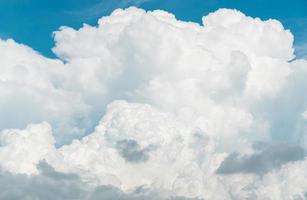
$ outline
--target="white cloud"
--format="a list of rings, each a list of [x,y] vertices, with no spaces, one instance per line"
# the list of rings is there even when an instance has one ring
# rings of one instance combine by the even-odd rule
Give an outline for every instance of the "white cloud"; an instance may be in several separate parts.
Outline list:
[[[307,60],[294,60],[293,37],[277,20],[262,21],[258,18],[251,18],[236,10],[221,9],[203,18],[203,25],[177,20],[173,15],[163,11],[146,12],[135,7],[124,10],[118,9],[109,16],[100,18],[97,26],[84,25],[79,31],[65,26],[54,33],[55,43],[53,50],[60,59],[47,59],[31,49],[12,40],[0,41],[0,129],[7,129],[1,132],[0,165],[3,171],[39,176],[37,166],[42,159],[61,173],[75,173],[90,185],[110,185],[128,193],[140,187],[147,187],[154,191],[167,191],[172,196],[197,197],[209,199],[305,199],[307,174],[304,169],[307,165],[303,149],[307,147],[305,120],[306,112],[305,81]],[[267,148],[260,150],[252,147],[259,141],[268,143]],[[30,125],[24,130],[16,129],[41,121],[48,121],[53,128],[54,138],[51,133],[51,127],[46,123]],[[63,144],[73,139],[72,143],[56,148],[54,143]],[[250,167],[254,163],[261,166],[256,168]],[[232,166],[225,165],[232,160]]]
[[[1,159],[0,167],[5,170],[14,173],[21,173],[28,174],[37,173],[36,165],[47,155],[51,152],[55,151],[54,144],[55,142],[52,134],[50,125],[46,123],[38,124],[37,125],[33,124],[28,126],[25,130],[20,130],[16,129],[6,130],[2,131],[0,135],[1,136],[0,141],[1,146],[0,151],[0,161]]]

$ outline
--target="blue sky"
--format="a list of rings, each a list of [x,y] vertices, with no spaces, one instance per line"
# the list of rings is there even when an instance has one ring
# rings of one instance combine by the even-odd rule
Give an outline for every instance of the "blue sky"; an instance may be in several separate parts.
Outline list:
[[[122,7],[127,7],[132,5],[143,8],[147,10],[162,9],[174,13],[178,19],[197,22],[201,22],[201,17],[219,8],[234,8],[239,10],[250,16],[259,17],[262,19],[274,18],[279,20],[283,23],[285,27],[290,29],[295,36],[295,44],[297,48],[297,55],[302,56],[306,56],[307,42],[307,0],[205,0],[109,0],[51,0],[47,1],[35,0],[9,0],[11,1],[0,0],[0,17],[1,21],[0,30],[0,38],[12,38],[18,42],[26,44],[30,46],[44,55],[53,57],[51,49],[54,45],[51,33],[63,25],[78,28],[84,23],[95,25],[97,21],[101,16],[110,14],[115,8]]]

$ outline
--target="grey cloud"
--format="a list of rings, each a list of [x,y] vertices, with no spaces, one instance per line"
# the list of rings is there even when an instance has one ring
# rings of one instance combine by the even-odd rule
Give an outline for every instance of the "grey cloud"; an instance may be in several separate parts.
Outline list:
[[[253,147],[258,150],[253,155],[243,156],[237,153],[232,153],[222,162],[217,171],[218,174],[246,173],[264,174],[274,169],[280,168],[283,165],[287,163],[304,159],[305,155],[303,148],[294,144],[285,143],[275,144],[270,144],[272,145],[258,143]]]
[[[154,147],[141,148],[139,144],[134,140],[121,140],[117,142],[116,147],[121,156],[128,162],[135,162],[135,163],[139,162],[143,162],[147,161],[149,157],[148,152],[154,149],[152,148]]]
[[[107,200],[201,200],[199,199],[194,198],[178,197],[163,197],[163,195],[153,191],[141,188],[131,193],[127,194],[116,188],[109,186],[101,186],[97,188],[96,189],[93,194],[90,198],[90,200],[102,200],[100,199]]]
[[[78,175],[70,173],[63,173],[55,171],[53,168],[44,162],[41,162],[38,166],[41,173],[35,176],[31,176],[16,174],[12,174],[5,172],[0,172],[0,200],[146,200],[189,200],[189,198],[181,197],[169,197],[162,193],[148,189],[145,189],[141,187],[130,193],[125,193],[119,189],[108,185],[95,187],[91,187],[82,181]]]
[[[68,174],[60,173],[55,171],[49,166],[45,163],[39,163],[39,169],[42,173],[40,175],[36,176],[17,175],[3,172],[0,175],[0,200],[38,200],[42,199],[47,200],[51,200],[58,199],[56,200],[72,199],[76,200],[80,199],[84,199],[86,190],[83,185],[78,176],[73,174]]]

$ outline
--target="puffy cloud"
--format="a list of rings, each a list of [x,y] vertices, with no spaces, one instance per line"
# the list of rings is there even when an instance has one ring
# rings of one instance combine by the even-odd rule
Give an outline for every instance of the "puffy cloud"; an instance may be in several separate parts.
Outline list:
[[[50,125],[46,123],[40,124],[34,124],[30,125],[24,130],[13,129],[7,130],[2,131],[0,135],[0,167],[5,170],[10,172],[17,173],[21,173],[28,174],[37,173],[36,165],[38,164],[40,160],[44,159],[46,155],[55,150],[54,145],[55,141],[52,135]]]
[[[0,94],[1,98],[0,103],[0,128],[21,128],[30,123],[37,123],[43,121],[47,121],[53,124],[58,133],[68,132],[69,133],[80,133],[82,128],[77,127],[75,122],[79,114],[85,112],[87,107],[81,99],[79,94],[64,89],[62,85],[66,75],[64,65],[62,61],[55,59],[49,59],[42,56],[28,47],[14,42],[10,39],[5,41],[0,40],[1,64],[0,87]],[[82,124],[82,117],[78,122]]]
[[[262,21],[258,18],[251,18],[236,10],[221,9],[203,18],[203,24],[179,21],[172,14],[162,11],[146,11],[136,8],[116,9],[110,16],[102,17],[96,26],[85,25],[78,30],[68,27],[62,27],[54,33],[55,43],[54,51],[59,59],[47,59],[31,49],[12,40],[0,41],[0,128],[4,129],[0,135],[0,164],[3,174],[0,179],[22,184],[33,185],[44,180],[49,181],[37,191],[28,186],[22,185],[20,195],[39,199],[47,192],[46,188],[64,188],[57,199],[66,198],[69,193],[81,199],[113,198],[134,199],[163,199],[166,191],[167,197],[180,196],[188,198],[223,199],[304,199],[306,194],[307,166],[304,151],[307,147],[305,81],[307,60],[294,60],[293,37],[289,30],[285,30],[280,22],[273,20]],[[38,163],[43,159],[56,170],[46,174]],[[23,127],[30,123],[37,123],[42,121],[50,123],[33,124],[24,129],[11,129]],[[6,187],[7,198],[16,198]],[[255,148],[259,141],[266,145]]]
[[[148,185],[155,184],[159,187],[164,188],[172,188],[173,181],[178,176],[179,170],[191,164],[195,158],[194,151],[187,146],[187,143],[194,142],[188,140],[197,140],[184,134],[192,134],[193,129],[173,120],[171,115],[159,111],[153,108],[149,105],[139,104],[132,104],[122,101],[118,101],[108,106],[107,113],[96,128],[95,132],[79,141],[75,141],[70,145],[64,146],[58,150],[60,155],[47,161],[55,164],[56,168],[60,170],[68,169],[77,173],[81,173],[88,178],[94,179],[103,184],[110,183],[125,190],[142,185]],[[164,177],[161,177],[160,170],[165,172]],[[209,148],[209,144],[205,144],[207,148]]]

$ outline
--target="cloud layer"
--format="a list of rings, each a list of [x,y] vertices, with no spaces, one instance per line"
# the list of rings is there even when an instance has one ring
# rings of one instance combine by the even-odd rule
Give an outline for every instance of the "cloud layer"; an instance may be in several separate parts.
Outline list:
[[[175,197],[213,199],[305,199],[307,184],[307,162],[304,151],[307,147],[307,139],[305,135],[307,115],[306,106],[306,90],[307,60],[295,59],[292,34],[276,20],[263,21],[258,18],[251,18],[236,10],[221,9],[204,17],[202,25],[178,20],[172,14],[162,11],[146,11],[137,8],[117,9],[111,15],[100,19],[97,26],[85,25],[78,30],[63,26],[54,33],[55,45],[53,50],[59,59],[49,59],[27,47],[10,40],[0,40],[0,129],[0,166],[2,170],[0,181],[11,181],[22,184],[35,183],[46,179],[46,174],[38,167],[43,159],[52,170],[52,181],[57,186],[47,185],[43,187],[54,188],[64,183],[68,188],[59,199],[65,199],[67,194],[80,195],[76,199],[96,199],[92,195],[98,198],[119,195],[125,199],[165,199]],[[18,190],[22,196],[28,195],[28,199],[42,199],[44,189],[36,190],[26,188]],[[6,188],[3,199],[20,198]],[[138,188],[149,188],[148,193],[135,196]]]
[[[145,199],[152,200],[156,199],[167,200],[196,200],[198,199],[193,199],[181,197],[170,196],[165,193],[154,191],[144,188],[138,188],[135,190],[128,193],[125,193],[119,189],[108,185],[95,187],[96,186],[90,186],[83,182],[77,174],[65,173],[56,172],[54,169],[44,162],[39,162],[38,167],[40,174],[36,176],[30,177],[23,175],[15,175],[3,172],[0,173],[0,187],[1,191],[0,195],[0,199],[7,200],[23,200],[34,199],[55,200],[53,199],[62,200],[72,199],[77,200],[102,200],[100,199],[109,200],[140,200]]]

